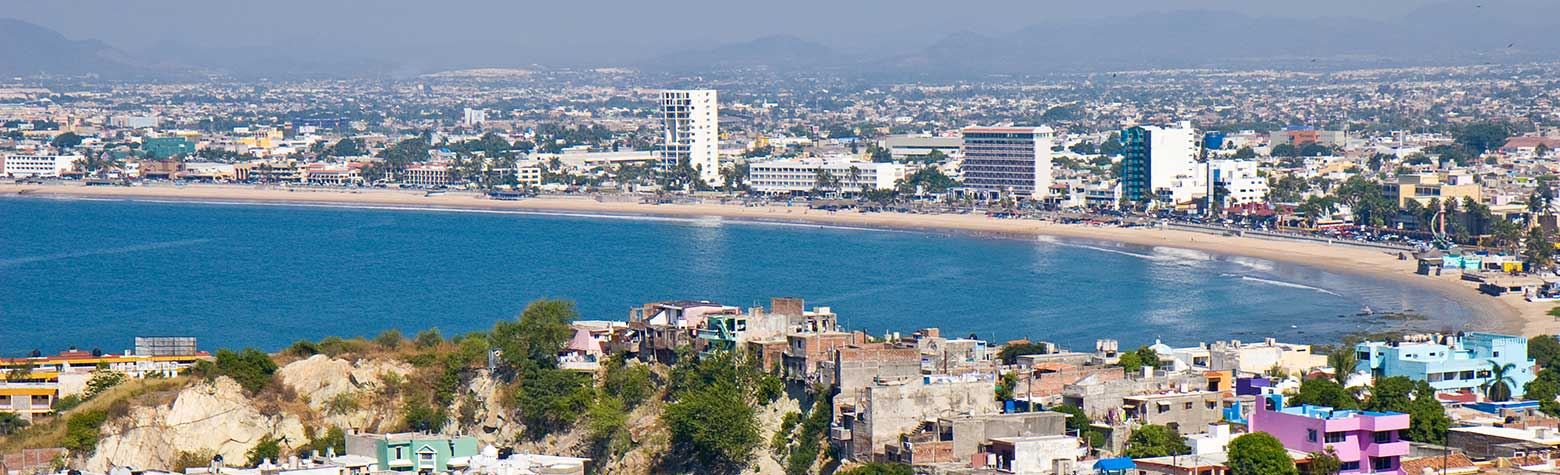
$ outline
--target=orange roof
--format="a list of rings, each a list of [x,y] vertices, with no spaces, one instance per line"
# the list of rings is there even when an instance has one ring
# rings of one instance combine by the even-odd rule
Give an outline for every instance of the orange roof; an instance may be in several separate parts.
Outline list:
[[[1058,371],[1075,368],[1077,366],[1059,362],[1044,362],[1033,365],[1032,369],[1037,370],[1043,370]]]
[[[1441,473],[1443,466],[1442,461],[1446,460],[1445,467],[1449,473],[1475,472],[1479,471],[1472,460],[1462,453],[1454,453],[1446,456],[1434,456],[1400,461],[1401,468],[1400,473],[1413,474],[1425,473],[1427,469],[1432,473]]]

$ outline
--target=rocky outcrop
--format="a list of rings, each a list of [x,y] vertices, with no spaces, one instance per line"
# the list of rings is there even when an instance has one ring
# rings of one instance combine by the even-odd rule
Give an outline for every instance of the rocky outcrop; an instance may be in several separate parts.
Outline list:
[[[209,452],[219,454],[228,460],[244,461],[246,452],[265,436],[270,435],[281,438],[284,450],[307,443],[301,418],[290,414],[266,414],[257,409],[261,405],[245,395],[241,387],[231,379],[221,377],[214,380],[198,382],[179,391],[170,405],[140,406],[132,407],[127,415],[110,421],[104,425],[100,442],[95,453],[87,460],[85,469],[105,474],[110,467],[123,466],[151,469],[168,469],[180,452]]]
[[[378,412],[373,409],[382,405],[373,402],[384,393],[385,377],[392,374],[402,382],[412,370],[411,366],[401,361],[363,360],[351,362],[322,355],[316,355],[291,363],[277,370],[280,381],[301,397],[323,420],[320,425],[369,430],[375,429],[378,423],[391,415]]]

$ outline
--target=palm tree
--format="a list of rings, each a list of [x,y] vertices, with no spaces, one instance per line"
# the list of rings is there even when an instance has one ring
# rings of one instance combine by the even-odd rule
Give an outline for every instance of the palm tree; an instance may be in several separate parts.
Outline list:
[[[1522,237],[1520,228],[1515,224],[1509,221],[1503,220],[1494,220],[1490,226],[1490,244],[1494,247],[1498,248],[1506,252],[1515,252],[1519,245]]]
[[[834,177],[832,173],[825,169],[820,167],[815,172],[815,179],[814,190],[815,194],[823,195],[828,191],[837,187],[838,183],[838,179]]]
[[[1347,387],[1348,378],[1354,371],[1358,363],[1357,355],[1351,345],[1347,344],[1334,350],[1327,355],[1329,365],[1334,369],[1334,380],[1341,386]]]
[[[1530,224],[1536,222],[1536,217],[1540,215],[1545,211],[1544,202],[1539,193],[1535,192],[1529,195],[1525,201],[1527,215],[1526,219]]]
[[[1508,401],[1511,397],[1511,387],[1515,386],[1515,380],[1508,373],[1515,368],[1515,364],[1509,363],[1503,365],[1491,360],[1491,375],[1488,381],[1485,385],[1486,397],[1491,400],[1497,402],[1501,402]]]
[[[1553,265],[1555,250],[1550,234],[1545,231],[1542,226],[1531,228],[1526,239],[1523,254],[1529,272],[1536,272],[1541,271]]]

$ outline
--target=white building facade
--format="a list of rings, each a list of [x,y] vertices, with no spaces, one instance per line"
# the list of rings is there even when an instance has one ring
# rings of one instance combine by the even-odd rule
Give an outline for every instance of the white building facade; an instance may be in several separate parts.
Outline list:
[[[58,177],[74,168],[74,164],[83,157],[76,155],[44,155],[18,154],[4,156],[0,165],[3,169],[0,174],[11,177]]]
[[[825,171],[838,182],[837,189],[822,190],[851,194],[861,192],[864,188],[874,190],[891,189],[907,175],[907,166],[896,163],[878,163],[853,160],[846,157],[830,157],[810,159],[785,159],[749,163],[749,180],[751,188],[757,192],[771,194],[804,193],[816,189],[821,171]]]
[[[1051,153],[1054,131],[1046,126],[1034,127],[968,127],[961,129],[963,162],[961,172],[965,186],[987,198],[997,198],[1005,191],[1017,197],[1040,200],[1048,194],[1052,183]]]
[[[477,126],[487,121],[486,110],[482,109],[466,108],[463,111],[462,121],[463,125],[470,126]]]
[[[713,90],[668,90],[661,92],[659,101],[663,124],[663,134],[660,154],[658,158],[660,170],[667,171],[676,168],[681,161],[686,160],[698,173],[699,178],[709,184],[720,183],[718,144],[719,140],[717,92]]]
[[[1227,192],[1220,207],[1236,206],[1265,201],[1269,191],[1267,180],[1258,174],[1258,162],[1250,160],[1231,160],[1210,160],[1204,164],[1206,185],[1205,196],[1217,196],[1216,191],[1221,187]]]

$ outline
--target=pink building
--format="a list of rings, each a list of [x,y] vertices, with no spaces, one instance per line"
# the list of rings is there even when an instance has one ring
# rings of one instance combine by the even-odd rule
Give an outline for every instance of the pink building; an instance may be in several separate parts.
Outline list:
[[[1399,439],[1399,431],[1409,428],[1410,419],[1408,414],[1392,412],[1385,413],[1334,409],[1320,406],[1283,407],[1283,396],[1270,395],[1265,397],[1251,418],[1250,431],[1269,433],[1281,441],[1286,448],[1303,452],[1320,452],[1331,446],[1343,464],[1340,474],[1400,473],[1400,458],[1408,453],[1408,443]]]

